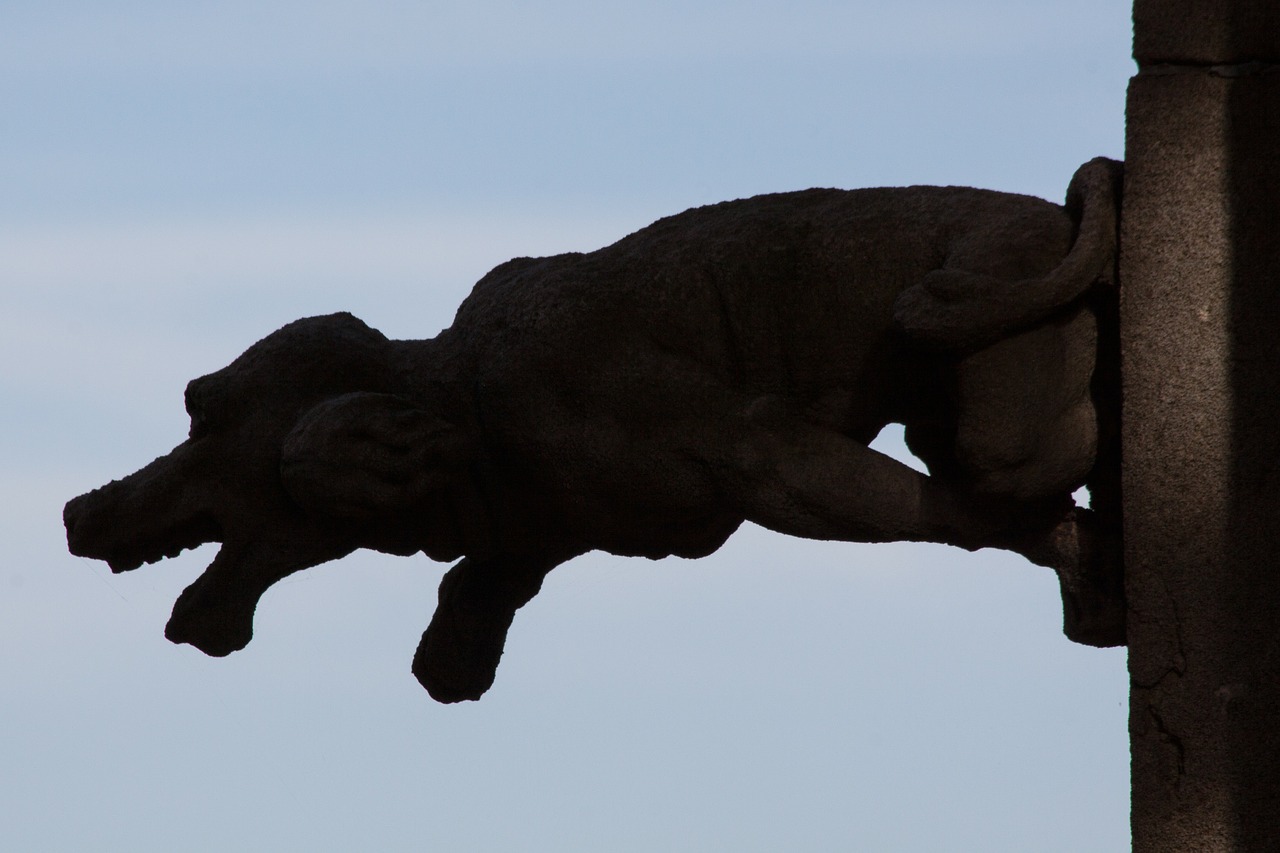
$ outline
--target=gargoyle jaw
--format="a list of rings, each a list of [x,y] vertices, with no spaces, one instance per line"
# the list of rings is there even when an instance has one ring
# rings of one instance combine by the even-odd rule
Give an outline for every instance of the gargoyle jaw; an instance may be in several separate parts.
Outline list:
[[[190,443],[186,443],[135,473],[70,501],[63,510],[69,548],[74,555],[106,560],[114,573],[128,571],[209,542],[223,543],[213,562],[177,599],[165,633],[174,643],[188,643],[212,656],[224,656],[245,646],[251,640],[253,616],[259,599],[273,583],[296,571],[347,555],[356,547],[349,534],[307,518],[298,508],[290,506],[278,486],[204,472],[215,470]]]
[[[181,512],[175,502],[165,500],[137,501],[138,490],[130,477],[77,497],[66,504],[63,515],[70,551],[73,555],[105,560],[114,573],[134,570],[145,563],[153,563],[210,542],[222,541],[223,534],[212,514],[206,511]]]
[[[224,545],[209,567],[178,597],[165,630],[165,637],[173,642],[190,644],[211,656],[221,657],[243,648],[252,640],[254,612],[261,597],[274,582],[295,572],[347,554],[354,548],[335,547],[319,553],[278,547],[262,542],[247,545],[233,541]]]
[[[180,449],[160,459],[135,474],[80,496],[67,503],[63,514],[70,552],[76,555],[105,560],[114,573],[134,570],[142,565],[177,556],[184,550],[225,539],[221,527],[209,511],[191,511],[184,507],[183,497],[168,485],[176,480],[165,463],[184,456]],[[181,615],[165,631],[174,642],[189,642],[209,654],[224,655],[245,645],[249,641],[240,618],[205,619],[225,626],[220,632],[187,628]],[[180,602],[191,597],[189,587],[174,610],[183,610]],[[219,564],[225,547],[213,562]]]

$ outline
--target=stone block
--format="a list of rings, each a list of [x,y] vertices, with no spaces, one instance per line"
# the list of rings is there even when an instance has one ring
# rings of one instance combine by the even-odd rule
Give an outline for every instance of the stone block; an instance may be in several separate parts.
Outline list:
[[[1280,62],[1280,3],[1275,0],[1136,0],[1134,7],[1134,58],[1143,66],[1164,63],[1189,64],[1230,64],[1256,61]]]
[[[1263,69],[1227,77],[1206,67],[1138,75],[1130,89],[1121,257],[1126,592],[1129,604],[1134,851],[1266,850],[1280,837],[1280,779],[1274,770],[1280,753],[1280,685],[1274,674],[1280,650],[1280,466],[1280,337],[1274,333],[1280,314],[1280,236],[1280,74]]]

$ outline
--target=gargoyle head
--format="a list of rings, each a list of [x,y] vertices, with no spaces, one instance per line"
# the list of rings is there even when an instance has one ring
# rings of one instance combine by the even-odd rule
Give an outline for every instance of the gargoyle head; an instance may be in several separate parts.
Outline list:
[[[223,543],[213,563],[178,597],[165,636],[220,656],[244,647],[252,637],[252,618],[258,600],[271,584],[298,570],[341,557],[362,546],[404,555],[425,549],[431,556],[456,557],[455,544],[438,541],[439,522],[414,517],[429,507],[433,494],[466,466],[472,447],[464,432],[412,402],[404,368],[397,361],[397,345],[347,313],[296,321],[261,340],[223,370],[192,381],[186,389],[186,407],[192,419],[189,437],[170,452],[135,473],[68,502],[63,515],[71,552],[107,561],[114,572],[128,571],[210,541]]]

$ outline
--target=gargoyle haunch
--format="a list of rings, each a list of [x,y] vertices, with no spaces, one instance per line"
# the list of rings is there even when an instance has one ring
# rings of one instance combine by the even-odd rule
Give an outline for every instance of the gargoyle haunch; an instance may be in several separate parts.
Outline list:
[[[441,582],[438,608],[414,656],[413,671],[435,699],[477,699],[492,683],[511,620],[556,565],[591,550],[652,558],[709,555],[746,520],[789,535],[856,542],[908,540],[1010,549],[1059,572],[1069,637],[1095,645],[1122,644],[1124,611],[1110,525],[1071,500],[1074,489],[1111,476],[1109,410],[1099,402],[1099,319],[1114,300],[1115,239],[1121,164],[1098,158],[1077,171],[1064,207],[1029,197],[956,187],[801,191],[717,204],[666,218],[597,252],[508,261],[485,276],[460,307],[453,325],[430,340],[396,342],[345,313],[296,321],[255,344],[226,368],[188,384],[189,438],[134,474],[70,501],[64,512],[70,550],[126,571],[206,542],[223,543],[213,563],[177,600],[165,635],[219,656],[249,643],[256,603],[270,585],[290,574],[363,548],[456,562]],[[866,446],[888,423],[904,423],[907,445],[930,469],[922,474]]]

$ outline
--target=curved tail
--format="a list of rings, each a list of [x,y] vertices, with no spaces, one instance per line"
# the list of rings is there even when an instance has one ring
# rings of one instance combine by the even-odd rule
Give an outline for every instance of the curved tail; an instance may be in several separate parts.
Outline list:
[[[1095,282],[1114,283],[1119,204],[1123,175],[1123,163],[1100,157],[1083,164],[1076,172],[1068,188],[1065,207],[1078,226],[1076,240],[1062,262],[1044,277],[1030,280],[1009,281],[959,269],[937,269],[899,295],[894,306],[894,320],[914,339],[938,349],[961,349],[979,347],[1039,321],[1084,295]]]

